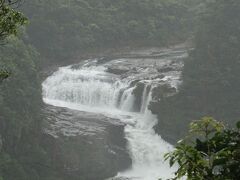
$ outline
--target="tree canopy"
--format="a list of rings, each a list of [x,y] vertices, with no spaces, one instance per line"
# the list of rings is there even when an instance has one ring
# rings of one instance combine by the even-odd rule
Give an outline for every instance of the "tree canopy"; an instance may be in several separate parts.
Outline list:
[[[0,39],[1,41],[5,39],[10,35],[16,35],[18,30],[19,26],[26,24],[27,20],[23,14],[17,11],[16,12],[16,8],[21,2],[21,0],[0,0]]]
[[[27,20],[25,16],[21,13],[17,11],[16,10],[15,8],[19,6],[21,2],[21,0],[0,0],[0,43],[4,43],[3,42],[8,36],[12,35],[16,35],[19,27],[25,24],[26,24]],[[8,77],[10,73],[6,70],[0,69],[0,82],[4,79]],[[1,69],[1,65],[0,67]]]
[[[190,126],[190,130],[188,136],[183,140],[179,141],[174,151],[165,155],[166,159],[169,159],[170,166],[177,164],[179,169],[176,171],[174,180],[180,179],[186,176],[188,180],[232,180],[239,179],[240,175],[240,120],[237,124],[237,128],[235,129],[227,128],[221,123],[215,120],[211,117],[205,117],[200,120],[192,122]]]
[[[193,42],[194,42],[194,50],[190,51],[189,56],[185,62],[182,77],[183,82],[177,94],[171,97],[167,98],[152,104],[151,108],[154,113],[158,114],[159,122],[157,129],[161,129],[161,134],[173,134],[171,140],[175,141],[180,136],[184,136],[184,132],[187,132],[187,126],[192,119],[198,119],[206,115],[210,115],[217,119],[221,119],[226,123],[233,126],[240,116],[239,107],[240,109],[240,83],[239,79],[240,73],[240,55],[239,51],[240,45],[240,1],[232,0],[213,0],[211,1],[206,1],[204,11],[198,15],[200,15]]]
[[[34,0],[23,5],[23,10],[29,18],[31,22],[27,30],[29,37],[29,41],[38,49],[41,54],[49,59],[64,60],[78,56],[82,53],[91,52],[108,48],[113,48],[147,46],[164,46],[185,40],[188,33],[186,24],[189,13],[187,6],[177,0],[120,0],[122,1],[110,0],[60,0],[42,1]]]

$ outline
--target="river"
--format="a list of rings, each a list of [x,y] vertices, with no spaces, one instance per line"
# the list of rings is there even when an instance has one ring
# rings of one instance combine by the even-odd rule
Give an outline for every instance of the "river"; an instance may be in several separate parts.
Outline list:
[[[176,168],[170,168],[167,162],[164,161],[163,155],[173,149],[172,145],[162,139],[159,135],[155,133],[153,127],[157,124],[157,119],[148,108],[150,102],[161,99],[157,92],[166,87],[170,90],[162,93],[165,97],[177,92],[178,88],[181,83],[181,70],[183,66],[183,59],[187,57],[187,51],[185,47],[181,46],[176,47],[167,49],[155,49],[148,51],[142,51],[134,52],[130,55],[116,58],[108,58],[107,60],[103,58],[89,59],[73,65],[61,67],[44,81],[42,85],[44,102],[51,105],[61,107],[97,114],[101,114],[114,120],[118,120],[125,124],[124,132],[128,143],[128,152],[132,160],[132,167],[125,171],[119,172],[117,176],[110,179],[156,180],[160,178],[164,179],[171,178]]]

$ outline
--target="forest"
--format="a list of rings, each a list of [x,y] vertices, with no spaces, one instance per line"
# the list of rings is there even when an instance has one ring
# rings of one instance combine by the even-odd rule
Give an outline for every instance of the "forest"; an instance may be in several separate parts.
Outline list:
[[[239,123],[240,115],[240,1],[236,0],[96,0],[54,0],[48,1],[30,0],[0,0],[0,180],[103,180],[109,178],[109,180],[129,180],[133,177],[115,177],[117,173],[116,163],[105,168],[113,166],[114,172],[105,171],[101,174],[90,175],[90,169],[98,173],[98,167],[90,166],[84,167],[85,171],[72,175],[66,164],[54,157],[51,141],[62,144],[61,140],[53,140],[46,135],[45,127],[49,118],[45,112],[46,104],[43,100],[44,91],[42,87],[43,80],[52,74],[59,67],[76,63],[79,59],[83,60],[109,52],[113,58],[115,52],[132,51],[136,49],[159,48],[170,48],[177,44],[185,43],[192,47],[187,50],[189,55],[184,61],[181,77],[181,84],[173,95],[161,96],[159,91],[147,107],[157,118],[157,122],[153,128],[155,133],[174,146],[174,150],[165,154],[166,161],[170,161],[169,168],[176,165],[180,167],[171,179],[208,180],[219,180],[223,179],[236,180],[240,177],[240,127]],[[97,154],[103,151],[92,148],[83,153],[93,152]],[[190,123],[190,134],[195,133],[191,140],[183,137],[187,136]],[[71,137],[64,137],[65,139],[77,144]],[[83,156],[83,161],[79,163],[82,167],[87,163]],[[135,85],[139,81],[132,81],[130,86]],[[49,74],[45,69],[55,69]],[[153,176],[149,179],[144,177],[143,180],[153,180]],[[145,93],[151,90],[147,85]],[[86,147],[91,146],[84,141]],[[135,66],[131,72],[136,72]],[[107,137],[112,140],[117,137]],[[94,160],[91,164],[97,164]],[[126,71],[121,69],[120,73]],[[90,92],[91,87],[87,86]]]

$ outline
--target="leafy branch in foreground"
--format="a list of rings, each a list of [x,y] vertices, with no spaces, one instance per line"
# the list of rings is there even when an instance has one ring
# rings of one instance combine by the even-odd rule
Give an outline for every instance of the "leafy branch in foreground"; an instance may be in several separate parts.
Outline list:
[[[9,71],[5,70],[0,70],[0,83],[5,79],[9,77],[11,73]]]
[[[171,180],[176,180],[185,177],[189,180],[235,180],[240,178],[240,122],[237,123],[237,129],[229,129],[225,128],[223,124],[215,120],[211,117],[205,117],[200,120],[195,121],[190,124],[190,128],[189,135],[183,140],[179,141],[174,151],[166,154],[164,159],[168,160],[171,167],[175,164],[178,164],[178,169],[175,173],[175,177]]]
[[[0,0],[0,40],[2,41],[7,37],[10,35],[16,35],[18,27],[23,25],[26,24],[27,20],[27,18],[20,12],[16,11],[13,7],[13,5],[18,6],[20,2],[20,0],[11,1],[9,0]]]
[[[15,10],[20,4],[23,1],[21,0],[0,0],[0,43],[3,43],[6,38],[11,35],[16,35],[19,27],[27,23],[27,18],[21,13]],[[5,70],[0,70],[0,82],[1,84],[2,80],[7,78],[8,76],[9,78],[10,73]]]

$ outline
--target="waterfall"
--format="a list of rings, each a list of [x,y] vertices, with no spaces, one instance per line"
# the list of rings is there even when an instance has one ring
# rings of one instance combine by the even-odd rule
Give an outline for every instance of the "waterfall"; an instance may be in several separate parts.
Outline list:
[[[57,100],[79,104],[91,107],[117,108],[118,100],[121,90],[126,88],[122,96],[120,106],[123,109],[131,109],[132,104],[131,89],[126,89],[129,86],[125,83],[122,83],[107,73],[95,69],[89,68],[90,69],[85,68],[80,70],[74,70],[69,67],[61,68],[43,83],[43,96],[48,99],[53,100]]]
[[[146,110],[148,110],[148,107],[151,97],[152,94],[151,93],[152,88],[151,85],[147,84],[144,86],[144,90],[142,95],[141,108],[140,112],[144,114],[145,114]],[[151,89],[148,89],[149,88]]]
[[[65,102],[69,102],[91,107],[110,108],[114,108],[130,112],[134,110],[135,102],[136,97],[134,96],[133,91],[135,87],[130,86],[131,81],[121,81],[115,77],[108,73],[104,72],[104,68],[84,68],[79,70],[73,69],[69,66],[68,67],[62,68],[47,79],[43,84],[43,97],[49,100],[58,100]],[[144,91],[142,95],[141,106],[141,112],[144,113],[148,107],[150,92],[149,88],[152,85],[145,85]],[[120,99],[120,102],[117,101]]]
[[[59,70],[45,80],[42,85],[43,87],[43,97],[45,102],[49,104],[93,112],[108,113],[105,115],[113,115],[126,123],[125,132],[128,143],[129,152],[133,161],[132,168],[125,172],[121,172],[117,175],[127,179],[154,180],[160,178],[170,178],[172,174],[173,170],[169,168],[168,164],[164,162],[163,155],[171,150],[172,146],[163,140],[154,132],[153,128],[157,121],[156,117],[148,110],[148,106],[152,99],[152,91],[154,86],[151,81],[152,80],[146,81],[140,79],[139,82],[143,83],[144,87],[140,97],[135,96],[134,91],[137,85],[131,85],[137,78],[129,76],[124,78],[107,72],[105,66],[97,66],[88,64],[88,66],[83,66],[77,69],[74,69],[70,66],[60,68]],[[137,106],[140,107],[139,112],[133,112],[136,108],[136,102],[140,102],[141,104]]]
[[[121,97],[120,108],[121,110],[126,111],[132,111],[134,107],[134,103],[135,97],[132,93],[134,88],[133,86],[132,88],[130,88],[124,91]]]

